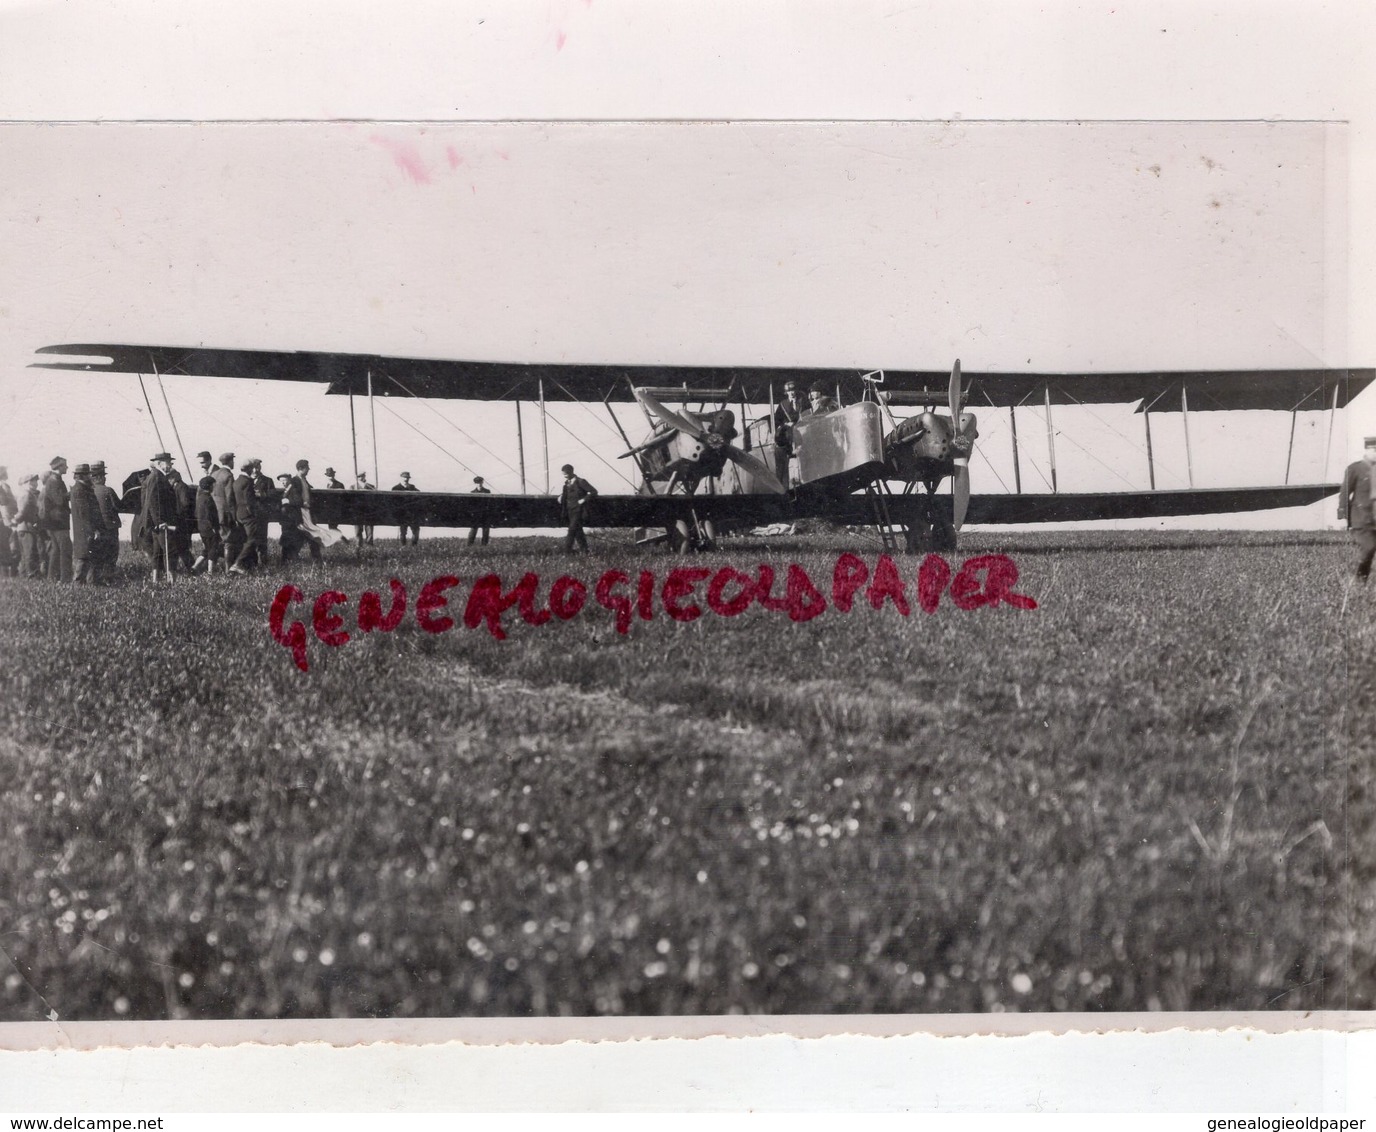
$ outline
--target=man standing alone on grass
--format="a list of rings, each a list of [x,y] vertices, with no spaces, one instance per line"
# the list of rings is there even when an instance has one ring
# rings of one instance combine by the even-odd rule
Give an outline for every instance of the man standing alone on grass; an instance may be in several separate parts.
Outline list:
[[[561,509],[568,523],[564,547],[566,552],[572,552],[576,541],[585,554],[590,552],[583,526],[584,508],[591,499],[597,495],[597,490],[585,480],[577,476],[572,465],[566,463],[561,469],[566,478],[559,498]]]
[[[1376,507],[1373,500],[1373,493],[1376,489],[1376,437],[1366,437],[1364,443],[1363,458],[1349,465],[1345,472],[1339,499],[1338,518],[1344,519],[1355,537],[1357,548],[1356,578],[1363,583],[1367,581],[1376,552]]]
[[[119,511],[119,497],[113,488],[106,485],[106,465],[99,461],[91,465],[93,488],[102,521],[102,528],[96,545],[96,580],[102,583],[113,581],[116,575],[119,547],[119,533],[122,523]]]
[[[471,527],[467,539],[468,545],[472,547],[481,529],[481,545],[486,546],[489,541],[490,527],[485,525]],[[476,476],[473,481],[475,485],[471,493],[484,494],[490,494],[491,490],[486,487],[482,476]]]
[[[407,534],[410,530],[412,537],[412,545],[418,546],[419,536],[419,525],[412,523],[403,522],[400,528],[400,539],[402,547],[407,545]],[[419,490],[411,481],[410,472],[402,471],[401,476],[401,482],[393,486],[393,491],[404,491],[415,492]]]
[[[48,539],[47,576],[50,581],[71,582],[73,575],[71,530],[70,491],[62,477],[69,467],[63,457],[55,457],[50,463],[50,470],[43,478],[40,507],[42,523]]]

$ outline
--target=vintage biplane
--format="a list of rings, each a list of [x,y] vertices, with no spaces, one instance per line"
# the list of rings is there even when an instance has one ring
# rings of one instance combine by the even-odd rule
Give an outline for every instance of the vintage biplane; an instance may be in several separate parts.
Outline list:
[[[537,408],[543,437],[548,403],[579,401],[604,404],[642,478],[638,493],[600,495],[588,506],[586,525],[650,530],[679,548],[705,545],[722,529],[818,518],[878,528],[886,547],[951,550],[963,524],[1020,524],[1246,512],[1306,505],[1338,492],[1337,483],[1290,484],[1289,453],[1284,483],[1267,487],[1195,488],[1189,444],[1190,411],[1277,409],[1291,413],[1290,452],[1298,412],[1327,411],[1330,445],[1334,414],[1376,379],[1372,368],[1106,373],[979,373],[912,371],[817,368],[538,364],[418,359],[370,355],[110,344],[68,344],[42,347],[39,368],[148,376],[178,375],[321,383],[334,395],[357,398],[403,397],[515,402],[522,488],[528,484],[520,404]],[[323,523],[532,528],[563,526],[558,502],[548,491],[548,444],[545,440],[545,493],[493,494],[343,490],[315,494],[314,518]],[[1133,403],[1143,419],[1150,490],[1062,493],[1057,486],[1053,406]],[[1014,486],[1009,493],[970,495],[969,464],[978,434],[971,404],[1009,412]],[[1051,492],[1023,493],[1016,410],[1031,403],[1045,412]],[[1181,413],[1191,487],[1158,490],[1152,452],[1152,416]],[[800,418],[785,445],[775,433],[777,398],[788,379],[834,389],[837,410]],[[611,404],[638,403],[651,430],[647,439],[633,444]]]

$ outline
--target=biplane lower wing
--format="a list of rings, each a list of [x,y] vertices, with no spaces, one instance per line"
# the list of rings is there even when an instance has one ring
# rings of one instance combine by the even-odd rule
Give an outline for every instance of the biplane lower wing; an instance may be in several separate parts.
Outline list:
[[[972,496],[966,522],[991,525],[1146,518],[1246,512],[1308,505],[1337,493],[1338,485],[1294,485],[1274,487],[1110,493],[1076,493]],[[316,490],[312,497],[312,515],[317,523],[377,525],[413,524],[432,527],[558,528],[565,524],[557,499],[549,496],[454,493]],[[801,499],[770,495],[603,495],[596,496],[585,508],[584,523],[591,527],[663,527],[692,520],[755,525],[819,517],[850,525],[872,525],[876,520],[871,499],[863,494]],[[950,513],[949,495],[886,496],[888,513],[893,523],[916,523],[934,506]]]

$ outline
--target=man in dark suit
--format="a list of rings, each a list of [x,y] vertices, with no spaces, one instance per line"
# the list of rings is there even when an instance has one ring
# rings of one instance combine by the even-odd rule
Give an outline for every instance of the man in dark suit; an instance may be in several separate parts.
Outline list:
[[[131,528],[132,540],[147,554],[152,563],[154,582],[163,574],[171,581],[172,563],[169,559],[171,538],[170,531],[175,526],[178,515],[178,503],[175,491],[166,474],[172,470],[173,458],[169,453],[163,452],[155,455],[150,461],[151,468],[140,483],[140,510]]]
[[[261,468],[261,460],[251,459],[244,462],[238,476],[234,478],[232,495],[233,516],[242,540],[229,568],[230,573],[244,575],[259,564],[260,553],[266,552],[266,523],[255,480],[255,473]]]
[[[356,526],[356,538],[359,545],[374,545],[374,528],[372,524]],[[375,486],[368,480],[366,471],[359,471],[356,478],[356,489],[370,491],[376,490]]]
[[[1367,581],[1376,552],[1376,508],[1373,504],[1373,492],[1376,488],[1376,437],[1366,437],[1364,443],[1363,458],[1349,465],[1345,472],[1339,499],[1338,517],[1346,521],[1355,538],[1357,547],[1356,577],[1363,582]]]
[[[330,490],[344,490],[344,485],[336,477],[335,470],[331,467],[326,467],[324,473],[326,478],[325,489]],[[338,530],[337,525],[331,524],[329,530]]]
[[[102,519],[102,529],[96,548],[96,580],[103,583],[113,581],[116,576],[119,550],[119,534],[122,524],[119,508],[120,500],[118,493],[106,484],[106,466],[102,460],[91,465],[93,488]]]
[[[564,547],[566,552],[572,552],[576,541],[585,554],[590,552],[583,526],[584,510],[588,502],[597,495],[597,490],[585,480],[577,476],[572,465],[566,464],[560,468],[566,478],[560,496],[560,506],[568,524]]]
[[[490,528],[486,525],[470,527],[467,540],[469,546],[473,545],[481,530],[481,545],[486,546],[489,540]],[[486,487],[482,476],[476,476],[473,481],[475,485],[471,493],[482,494],[490,494],[491,490]]]
[[[69,467],[63,457],[55,457],[50,463],[50,471],[43,477],[40,504],[42,523],[48,538],[47,577],[50,581],[71,582],[73,577],[72,547],[70,528],[70,492],[62,477]]]
[[[400,528],[400,537],[401,545],[407,545],[407,535],[410,530],[412,538],[412,544],[418,546],[419,536],[419,525],[412,523],[403,523]],[[404,470],[401,474],[401,482],[392,487],[392,491],[407,491],[414,492],[419,490],[411,481],[410,473]]]
[[[98,540],[103,527],[98,504],[91,481],[91,470],[88,464],[77,464],[73,472],[74,480],[70,493],[70,502],[72,517],[72,546],[74,570],[73,581],[78,584],[90,584],[97,581]]]
[[[282,503],[283,525],[282,559],[284,563],[293,560],[302,545],[308,547],[313,562],[317,564],[323,563],[322,545],[303,528],[303,521],[310,516],[312,488],[308,481],[309,463],[303,459],[296,462],[296,475],[289,478]],[[289,555],[287,541],[287,523],[293,521],[297,527],[298,540]]]

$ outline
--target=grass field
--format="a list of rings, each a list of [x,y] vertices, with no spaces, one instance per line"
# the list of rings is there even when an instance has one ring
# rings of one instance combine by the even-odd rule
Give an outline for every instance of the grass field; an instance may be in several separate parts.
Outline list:
[[[414,598],[428,578],[453,573],[452,617],[476,575],[495,570],[509,589],[525,570],[593,582],[606,567],[666,573],[676,562],[604,535],[589,559],[565,559],[552,540],[500,540],[479,554],[450,539],[295,572],[307,601],[334,587],[353,641],[333,650],[311,639],[307,674],[267,630],[279,576],[93,590],[0,580],[0,907],[5,1019],[808,1012],[1371,1008],[1376,1005],[1373,794],[1376,593],[1349,590],[1347,542],[1335,535],[1193,533],[972,536],[961,555],[1005,550],[1039,608],[873,610],[864,600],[800,623],[756,605],[736,617],[636,620],[624,636],[591,597],[580,615],[534,627],[509,610],[500,642],[485,628],[423,633],[410,612],[395,632],[356,633],[357,594],[400,577]],[[736,543],[688,565],[804,567],[828,598],[837,554],[853,548],[874,568],[877,540],[842,534]],[[898,559],[910,593],[918,560]]]

